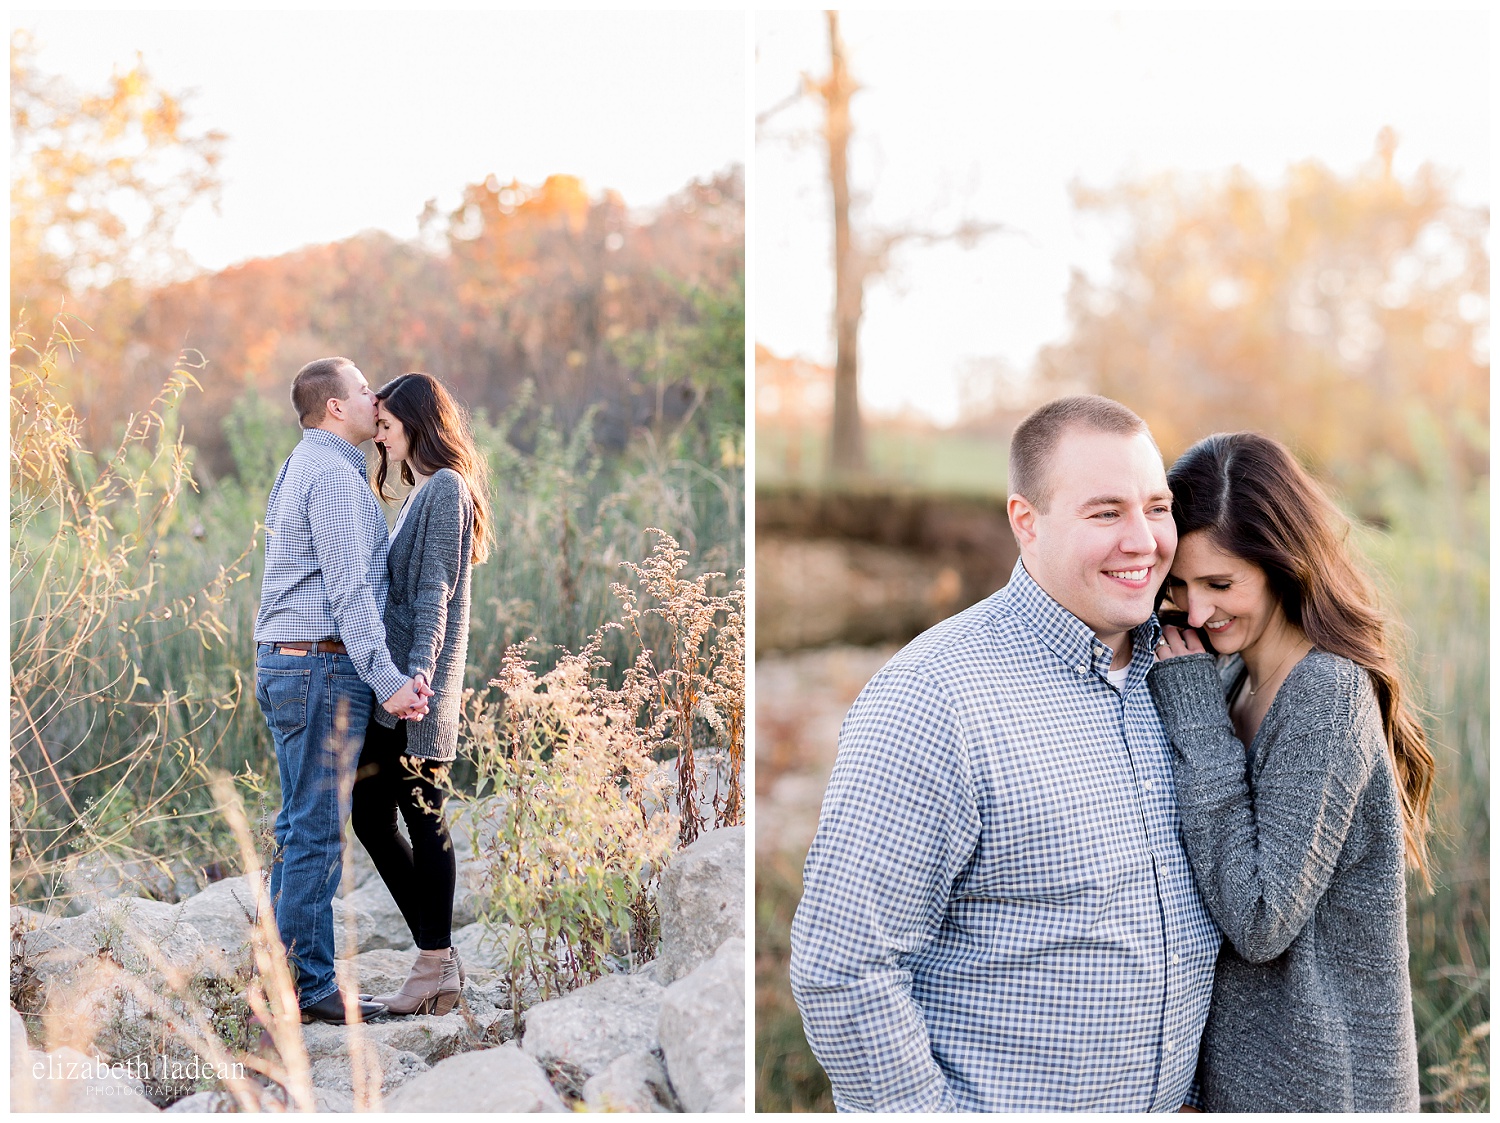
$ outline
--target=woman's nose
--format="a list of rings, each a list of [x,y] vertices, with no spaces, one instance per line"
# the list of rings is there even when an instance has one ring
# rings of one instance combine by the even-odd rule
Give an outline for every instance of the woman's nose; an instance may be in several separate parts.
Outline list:
[[[1201,627],[1212,617],[1215,607],[1211,598],[1189,593],[1187,595],[1188,606],[1187,610],[1189,626],[1196,628]]]

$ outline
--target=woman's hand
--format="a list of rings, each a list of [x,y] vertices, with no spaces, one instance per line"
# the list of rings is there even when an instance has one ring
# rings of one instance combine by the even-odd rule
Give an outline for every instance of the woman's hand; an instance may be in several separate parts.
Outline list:
[[[1199,653],[1206,651],[1195,629],[1183,629],[1168,625],[1162,628],[1163,637],[1155,652],[1158,663],[1173,658]]]

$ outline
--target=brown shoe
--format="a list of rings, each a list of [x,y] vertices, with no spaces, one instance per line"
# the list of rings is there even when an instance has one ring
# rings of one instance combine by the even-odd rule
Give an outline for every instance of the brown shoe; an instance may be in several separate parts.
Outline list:
[[[388,1014],[397,1015],[426,1014],[445,1015],[450,1012],[456,1003],[460,993],[459,968],[455,950],[451,948],[434,951],[420,951],[403,986],[394,995],[374,997],[374,1002],[386,1005]]]

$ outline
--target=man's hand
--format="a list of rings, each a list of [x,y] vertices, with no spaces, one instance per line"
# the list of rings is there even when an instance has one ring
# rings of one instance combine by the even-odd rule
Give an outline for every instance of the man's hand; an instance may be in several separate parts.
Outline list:
[[[1156,657],[1158,662],[1177,657],[1198,653],[1204,653],[1206,650],[1194,629],[1182,629],[1169,625],[1162,627],[1163,639],[1156,649]]]
[[[410,721],[419,721],[428,711],[427,699],[434,693],[426,683],[425,676],[419,676],[408,680],[395,694],[382,703],[387,712]]]

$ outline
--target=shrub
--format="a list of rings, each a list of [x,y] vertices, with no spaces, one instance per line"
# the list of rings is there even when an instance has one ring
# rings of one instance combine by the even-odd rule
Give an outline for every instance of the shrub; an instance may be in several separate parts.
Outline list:
[[[658,531],[658,544],[644,564],[627,563],[639,587],[619,582],[613,587],[622,604],[621,620],[605,623],[578,653],[563,653],[552,669],[539,676],[522,643],[507,649],[495,685],[504,701],[466,691],[466,749],[478,774],[474,797],[457,795],[483,867],[481,918],[501,945],[516,1013],[530,985],[543,997],[563,992],[605,972],[614,941],[623,939],[625,955],[638,963],[652,951],[651,889],[677,840],[692,841],[711,807],[716,826],[744,821],[739,771],[743,761],[744,703],[744,581],[725,597],[709,593],[709,583],[723,574],[681,577],[687,556],[674,539]],[[633,637],[637,652],[619,688],[610,688],[602,645],[613,630]],[[706,808],[696,786],[695,750],[704,748],[724,784]],[[662,620],[667,643],[648,647],[647,616]],[[678,782],[673,786],[656,762],[675,752]]]

